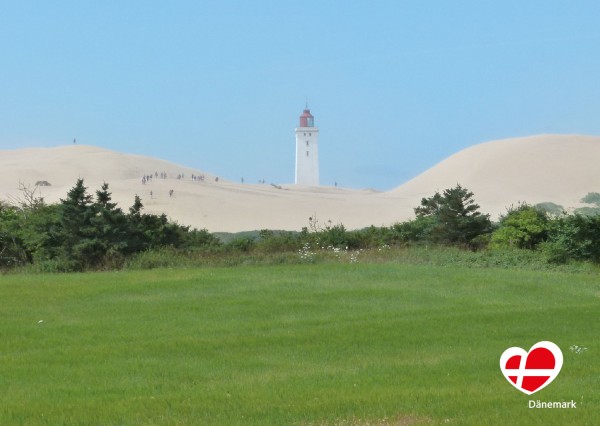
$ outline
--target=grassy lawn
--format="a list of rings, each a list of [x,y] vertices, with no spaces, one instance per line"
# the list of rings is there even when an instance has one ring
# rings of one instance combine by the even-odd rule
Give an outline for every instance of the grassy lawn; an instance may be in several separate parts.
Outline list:
[[[348,425],[381,424],[597,424],[600,414],[600,277],[592,274],[456,268],[420,265],[317,264],[226,268],[183,269],[104,273],[0,276],[0,425],[23,425],[254,424]],[[499,356],[510,346],[530,347],[540,340],[551,340],[563,350],[564,366],[554,383],[530,397],[515,390],[500,373]],[[577,401],[577,409],[528,409],[528,400]],[[589,348],[578,355],[568,349],[572,344]]]

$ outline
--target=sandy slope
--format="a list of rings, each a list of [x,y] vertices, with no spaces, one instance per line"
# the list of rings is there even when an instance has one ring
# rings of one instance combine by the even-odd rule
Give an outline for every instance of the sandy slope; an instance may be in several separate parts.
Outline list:
[[[59,201],[74,184],[78,177],[83,177],[91,193],[99,188],[103,181],[108,182],[115,201],[125,210],[131,205],[136,193],[141,196],[147,212],[166,214],[180,223],[214,231],[239,231],[268,228],[273,229],[299,230],[308,224],[308,218],[316,215],[320,222],[342,223],[349,228],[389,224],[411,215],[411,205],[400,206],[395,197],[389,198],[375,192],[322,187],[318,188],[305,188],[292,185],[282,186],[237,184],[220,180],[216,183],[214,175],[152,158],[119,153],[96,147],[74,145],[54,148],[37,148],[8,151],[0,151],[0,199],[20,196],[18,189],[20,182],[33,186],[39,180],[49,181],[52,186],[40,188],[41,194],[48,202]],[[169,177],[165,180],[155,178],[144,186],[141,182],[142,175],[167,172]],[[204,182],[192,181],[191,175],[205,175]],[[179,181],[176,176],[183,173],[185,178]],[[168,195],[171,189],[175,192],[172,198]]]
[[[350,229],[374,225],[386,225],[413,217],[413,208],[419,204],[421,198],[459,183],[473,191],[481,209],[495,217],[505,212],[507,207],[520,201],[534,203],[550,201],[572,208],[588,191],[600,192],[600,137],[561,135],[545,135],[483,143],[458,152],[410,181],[386,193],[325,187],[311,188],[288,185],[279,186],[238,184],[215,179],[214,175],[157,159],[115,152],[96,147],[75,145],[52,148],[35,148],[0,152],[0,199],[19,196],[19,182],[31,185],[40,180],[47,180],[53,186],[40,188],[41,194],[49,202],[59,201],[74,184],[78,177],[82,177],[92,193],[105,181],[109,182],[115,200],[124,210],[131,206],[135,193],[141,196],[147,212],[166,214],[180,223],[214,231],[239,231],[269,228],[274,229],[299,230],[308,224],[308,218],[316,215],[321,224],[331,220],[333,224],[342,223]],[[167,172],[169,177],[165,180],[155,178],[145,186],[141,182],[142,175]],[[191,181],[192,174],[205,176],[205,182]],[[176,179],[177,174],[184,174],[185,179]],[[172,188],[174,197],[168,196]]]
[[[529,137],[495,141],[479,144],[458,152],[415,178],[389,192],[390,196],[401,196],[413,204],[424,196],[428,196],[436,190],[442,190],[459,183],[474,192],[476,201],[481,205],[483,210],[495,216],[506,212],[506,207],[521,201],[525,201],[532,204],[549,201],[559,204],[566,208],[579,205],[579,200],[589,192],[600,192],[600,137],[573,135],[541,135]]]

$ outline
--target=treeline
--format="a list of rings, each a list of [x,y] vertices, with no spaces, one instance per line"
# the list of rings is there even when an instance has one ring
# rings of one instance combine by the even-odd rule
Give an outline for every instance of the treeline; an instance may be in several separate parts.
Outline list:
[[[357,231],[346,231],[342,225],[328,226],[312,234],[312,240],[318,244],[338,247],[343,246],[353,249],[366,249],[387,246],[427,245],[452,246],[468,250],[503,250],[508,249],[527,250],[541,252],[549,262],[559,264],[566,263],[572,260],[600,263],[600,213],[595,207],[577,211],[573,214],[568,214],[564,211],[550,213],[543,205],[534,206],[523,203],[511,208],[495,223],[491,222],[489,215],[482,214],[474,200],[474,193],[458,185],[442,192],[421,200],[421,205],[415,208],[415,219],[397,223],[390,227],[372,227]],[[600,208],[600,194],[590,193],[582,201],[596,204]]]
[[[415,218],[389,227],[371,227],[354,231],[345,230],[344,224],[322,223],[315,217],[309,218],[308,225],[301,232],[263,231],[235,235],[226,242],[205,230],[198,230],[169,221],[165,215],[145,214],[140,198],[136,196],[132,206],[125,213],[113,202],[106,182],[93,196],[88,193],[83,180],[79,181],[58,204],[49,205],[29,194],[22,203],[0,203],[0,267],[6,268],[33,265],[40,271],[77,271],[101,269],[117,269],[136,256],[167,249],[171,255],[222,258],[229,256],[274,255],[289,254],[300,261],[316,251],[333,251],[377,250],[418,245],[451,246],[473,251],[514,249],[541,252],[550,263],[566,263],[573,260],[600,263],[600,215],[549,213],[540,207],[521,204],[511,209],[494,224],[487,215],[481,213],[472,193],[459,185],[421,200],[421,204],[415,208]]]
[[[550,212],[545,208],[547,203],[535,206],[521,203],[514,207],[510,207],[497,223],[491,223],[488,215],[479,214],[479,206],[473,201],[473,193],[457,185],[455,188],[445,190],[442,194],[437,193],[429,198],[423,198],[420,207],[415,208],[416,219],[397,224],[392,227],[400,237],[402,243],[436,243],[446,245],[456,245],[474,250],[485,249],[489,250],[510,248],[541,251],[550,263],[565,263],[571,260],[586,261],[600,263],[600,212],[593,208],[581,209],[572,214],[554,209]],[[581,201],[600,204],[600,194],[590,193]]]
[[[143,214],[143,204],[137,195],[127,213],[121,210],[112,200],[108,184],[104,184],[94,197],[88,193],[83,180],[79,179],[75,185],[58,204],[45,204],[42,199],[33,197],[31,193],[25,193],[25,200],[16,205],[0,204],[0,266],[13,267],[33,263],[39,265],[41,270],[56,271],[75,271],[119,268],[127,258],[137,253],[156,248],[168,246],[180,249],[194,246],[215,244],[219,241],[206,231],[191,230],[187,227],[169,221],[166,215]]]

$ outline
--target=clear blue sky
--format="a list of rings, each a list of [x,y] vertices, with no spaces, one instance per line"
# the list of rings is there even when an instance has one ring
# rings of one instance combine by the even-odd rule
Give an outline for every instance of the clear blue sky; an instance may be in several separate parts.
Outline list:
[[[290,183],[294,177],[294,128],[307,98],[320,130],[321,183],[363,188],[391,189],[459,150],[487,140],[543,133],[572,133],[600,135],[600,4],[597,0],[489,1],[386,1],[197,0],[193,1],[6,1],[0,6],[0,149],[70,144],[75,137],[79,143],[159,157],[212,172],[232,180]]]

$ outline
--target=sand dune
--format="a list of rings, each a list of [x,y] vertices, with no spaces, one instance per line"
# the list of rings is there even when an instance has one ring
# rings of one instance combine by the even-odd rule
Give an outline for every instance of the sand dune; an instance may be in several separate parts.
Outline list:
[[[387,225],[409,216],[413,210],[407,205],[400,209],[395,199],[383,197],[377,192],[324,187],[312,188],[291,185],[275,186],[268,184],[261,185],[239,184],[220,180],[216,182],[212,174],[148,157],[119,153],[92,146],[73,145],[53,148],[37,148],[8,151],[0,151],[0,199],[19,197],[19,182],[32,186],[38,181],[44,180],[50,182],[50,187],[38,187],[46,202],[55,202],[64,197],[79,177],[83,178],[90,192],[96,191],[104,181],[109,183],[114,199],[125,210],[131,205],[136,194],[140,195],[147,213],[164,213],[180,223],[210,230],[232,232],[259,229],[301,230],[315,215],[323,225],[331,220],[333,224],[342,223],[349,228],[359,228],[371,225]],[[156,178],[144,185],[140,182],[143,175],[165,172],[170,176],[165,180]],[[204,182],[191,180],[192,174],[205,176]],[[178,174],[184,174],[184,179],[175,179]],[[168,195],[171,189],[175,192],[172,198]]]
[[[217,182],[212,174],[149,157],[119,153],[96,147],[76,145],[52,148],[33,148],[0,152],[0,199],[19,197],[19,182],[32,186],[38,181],[47,180],[52,186],[38,188],[47,202],[55,202],[64,197],[80,176],[92,193],[105,181],[109,183],[115,201],[125,210],[131,205],[136,194],[140,195],[148,213],[164,213],[180,223],[210,230],[231,232],[260,229],[299,230],[308,224],[308,218],[316,216],[321,223],[341,223],[352,229],[375,225],[387,225],[413,217],[413,208],[419,204],[421,198],[459,183],[473,191],[483,211],[495,217],[505,212],[507,207],[520,201],[534,203],[550,201],[569,207],[577,206],[582,196],[589,192],[600,192],[600,137],[560,135],[545,135],[484,143],[462,150],[408,182],[388,192],[383,193],[372,191],[325,187],[314,188],[291,185],[257,185],[232,183],[221,179]],[[141,181],[142,175],[167,172],[168,179],[155,178],[144,186]],[[204,182],[192,181],[191,175],[205,175]],[[183,174],[185,179],[175,179],[178,174]],[[168,196],[171,189],[175,192],[173,197]]]
[[[579,200],[589,192],[600,192],[600,137],[573,135],[541,135],[536,136],[501,140],[479,144],[460,151],[406,183],[389,192],[389,196],[400,196],[414,204],[422,197],[455,185],[459,183],[474,192],[476,201],[480,204],[483,210],[495,217],[506,212],[506,207],[521,201],[525,201],[531,204],[549,201],[559,204],[566,208],[580,205]]]

